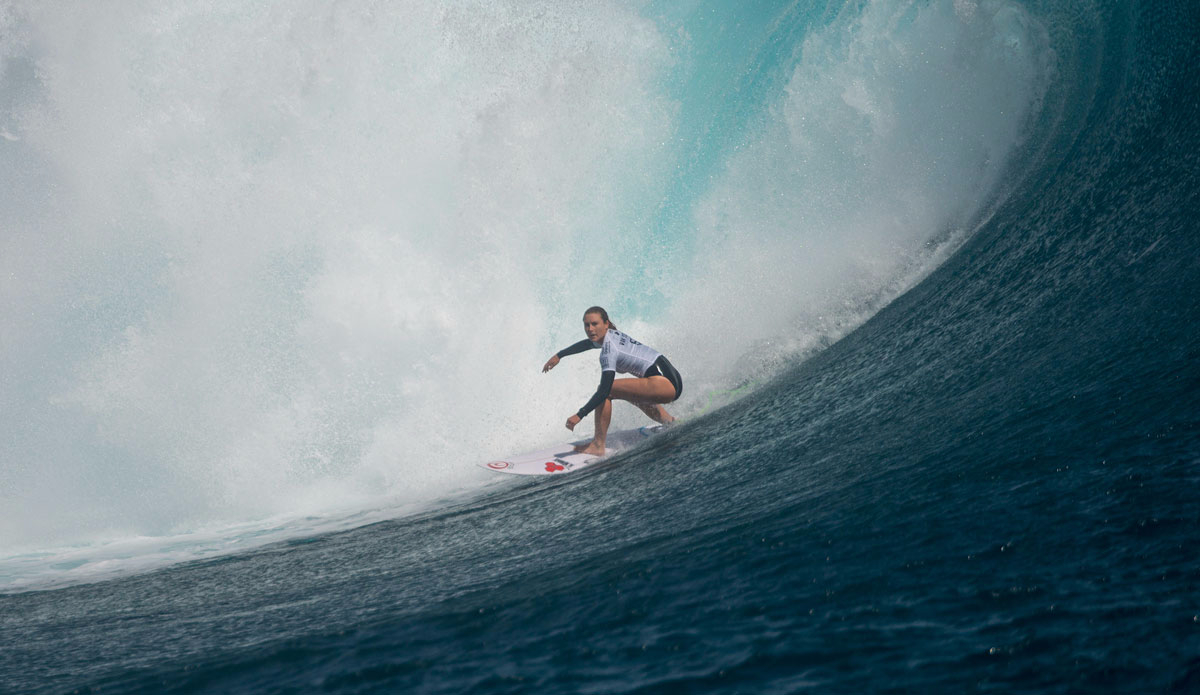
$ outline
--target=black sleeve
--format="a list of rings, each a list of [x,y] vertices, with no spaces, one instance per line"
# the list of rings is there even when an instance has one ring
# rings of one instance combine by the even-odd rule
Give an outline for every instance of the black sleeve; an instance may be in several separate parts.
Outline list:
[[[560,358],[580,353],[597,347],[589,340],[585,339],[557,352],[556,356]]]
[[[582,419],[609,397],[615,377],[615,371],[607,370],[602,372],[602,376],[600,384],[597,390],[590,400],[576,414]]]

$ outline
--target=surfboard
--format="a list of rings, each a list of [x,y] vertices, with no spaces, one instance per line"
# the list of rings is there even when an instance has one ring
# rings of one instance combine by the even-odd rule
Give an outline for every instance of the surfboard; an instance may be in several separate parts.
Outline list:
[[[573,472],[595,464],[615,454],[630,448],[665,429],[663,425],[656,425],[627,430],[609,432],[606,438],[606,453],[599,457],[593,455],[576,452],[573,447],[578,444],[586,444],[590,439],[557,445],[525,454],[479,464],[483,468],[497,472],[520,475],[553,475]]]

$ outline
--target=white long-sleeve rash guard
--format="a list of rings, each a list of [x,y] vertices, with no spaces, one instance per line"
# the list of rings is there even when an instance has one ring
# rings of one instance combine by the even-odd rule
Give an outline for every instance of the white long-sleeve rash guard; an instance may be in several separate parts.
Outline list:
[[[561,350],[556,354],[560,358],[597,348],[601,350],[599,359],[602,373],[600,385],[595,393],[577,414],[582,419],[609,397],[616,373],[627,373],[637,377],[642,377],[661,355],[658,351],[633,339],[629,336],[615,329],[609,329],[602,342],[598,344],[586,339]]]

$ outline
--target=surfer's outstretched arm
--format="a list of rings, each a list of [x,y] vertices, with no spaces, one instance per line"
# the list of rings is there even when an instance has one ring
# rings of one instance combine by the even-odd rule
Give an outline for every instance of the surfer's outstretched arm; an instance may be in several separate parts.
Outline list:
[[[588,339],[585,339],[559,351],[548,360],[543,368],[543,373],[547,372],[557,366],[561,358],[583,352],[598,347]]]

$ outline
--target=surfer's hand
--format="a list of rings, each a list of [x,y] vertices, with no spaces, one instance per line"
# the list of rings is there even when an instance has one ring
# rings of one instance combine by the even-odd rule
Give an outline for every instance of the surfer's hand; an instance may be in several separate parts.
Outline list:
[[[566,424],[567,429],[573,431],[574,427],[582,420],[577,414],[574,414],[567,419]]]
[[[558,364],[560,360],[557,355],[553,355],[545,364],[543,368],[543,373],[545,373],[552,369]]]

